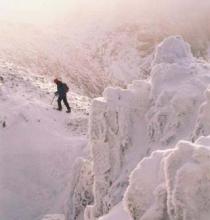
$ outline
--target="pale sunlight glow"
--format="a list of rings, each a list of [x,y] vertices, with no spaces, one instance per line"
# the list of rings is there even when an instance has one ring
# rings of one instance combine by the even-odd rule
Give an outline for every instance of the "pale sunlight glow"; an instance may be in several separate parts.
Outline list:
[[[5,18],[6,17],[15,17],[16,19],[29,20],[36,20],[51,19],[59,15],[61,15],[67,12],[67,11],[71,11],[74,6],[76,5],[74,0],[0,0],[0,16]]]
[[[47,20],[59,17],[61,15],[67,14],[70,15],[76,15],[75,17],[79,16],[88,15],[95,15],[95,13],[101,14],[104,11],[111,11],[116,8],[119,3],[126,2],[123,0],[0,0],[0,17],[14,17],[17,19],[21,18],[27,20],[33,19],[38,20],[42,20],[47,19]]]

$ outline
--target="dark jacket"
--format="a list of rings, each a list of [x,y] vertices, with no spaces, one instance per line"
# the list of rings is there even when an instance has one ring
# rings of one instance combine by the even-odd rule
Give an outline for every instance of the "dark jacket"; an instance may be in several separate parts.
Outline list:
[[[58,95],[60,97],[65,97],[66,95],[66,91],[64,83],[63,83],[59,81],[55,84],[57,84],[57,90],[56,95]]]

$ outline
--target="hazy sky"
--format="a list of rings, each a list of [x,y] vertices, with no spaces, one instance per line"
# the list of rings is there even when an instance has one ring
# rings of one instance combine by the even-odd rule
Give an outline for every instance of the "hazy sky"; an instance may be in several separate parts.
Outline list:
[[[60,17],[67,14],[76,16],[78,15],[80,16],[86,14],[90,14],[99,13],[103,9],[107,10],[108,9],[112,10],[112,8],[121,0],[0,0],[0,16],[6,18],[14,18],[20,20],[27,21],[51,21]]]
[[[24,21],[32,21],[32,20],[36,21],[47,20],[51,20],[55,18],[55,17],[64,13],[71,9],[74,5],[73,1],[69,0],[0,0],[0,13],[1,17],[8,18],[13,18]]]
[[[0,0],[0,17],[7,18],[12,18],[17,20],[28,21],[34,21],[41,22],[39,21],[49,22],[59,20],[59,18],[66,17],[69,19],[73,18],[77,20],[86,18],[91,17],[95,17],[100,16],[105,18],[121,16],[125,21],[131,17],[137,21],[140,15],[145,15],[148,19],[154,15],[161,16],[166,13],[171,17],[174,13],[175,16],[181,16],[185,17],[189,14],[193,16],[198,14],[202,15],[204,11],[210,8],[210,0],[202,0],[199,4],[197,0]]]

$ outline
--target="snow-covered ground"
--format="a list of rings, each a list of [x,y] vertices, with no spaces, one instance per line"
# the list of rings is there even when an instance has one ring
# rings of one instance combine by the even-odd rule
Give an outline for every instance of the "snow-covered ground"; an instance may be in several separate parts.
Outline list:
[[[45,215],[49,213],[64,213],[64,206],[66,198],[70,189],[68,187],[73,178],[72,174],[74,165],[76,158],[81,156],[85,158],[87,154],[86,148],[87,142],[87,131],[88,121],[89,99],[70,92],[69,94],[69,101],[72,108],[72,113],[58,112],[52,108],[56,106],[56,100],[53,105],[50,105],[56,89],[52,82],[54,78],[47,78],[33,74],[23,68],[1,61],[0,68],[0,168],[0,219],[9,220],[39,220]]]
[[[210,64],[206,61],[193,56],[190,45],[179,36],[172,36],[167,38],[157,46],[152,55],[145,58],[148,74],[148,80],[136,80],[125,89],[119,88],[106,88],[102,97],[94,99],[91,106],[89,99],[70,92],[69,100],[73,110],[72,114],[55,111],[51,103],[53,96],[54,86],[51,78],[32,74],[29,70],[1,61],[0,66],[0,172],[0,219],[9,220],[19,219],[24,220],[57,219],[64,220],[113,220],[117,219],[126,220],[170,220],[174,219],[187,220],[209,220],[210,215],[209,190],[210,127]]]
[[[61,16],[56,13],[54,22],[50,24],[50,17],[45,13],[52,7],[42,7],[45,19],[36,12],[40,19],[30,20],[27,12],[20,8],[20,16],[10,17],[6,10],[0,8],[0,177],[0,220],[186,220],[210,220],[210,214],[210,104],[210,43],[209,19],[210,1],[183,0],[103,0],[90,0],[85,5],[83,0],[71,0],[75,3],[76,9],[66,7]],[[71,114],[54,110],[57,101],[52,102],[55,86],[52,82],[54,77],[62,77],[70,87],[68,97],[72,110]],[[81,94],[91,97],[103,96],[92,100]],[[0,2],[0,7],[8,5]],[[29,3],[31,10],[35,5]],[[65,1],[60,0],[58,6]]]

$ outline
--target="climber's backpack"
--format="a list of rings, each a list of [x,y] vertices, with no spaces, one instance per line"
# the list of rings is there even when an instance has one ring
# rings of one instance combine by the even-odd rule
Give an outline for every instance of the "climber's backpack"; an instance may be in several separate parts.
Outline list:
[[[66,94],[67,92],[68,94],[69,88],[66,83],[63,83],[63,87]]]

